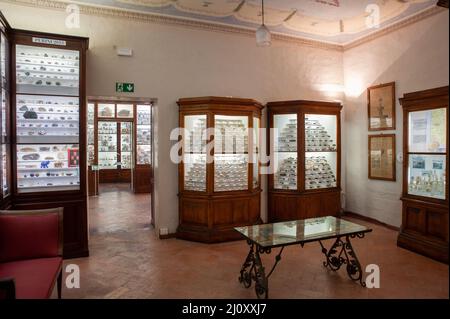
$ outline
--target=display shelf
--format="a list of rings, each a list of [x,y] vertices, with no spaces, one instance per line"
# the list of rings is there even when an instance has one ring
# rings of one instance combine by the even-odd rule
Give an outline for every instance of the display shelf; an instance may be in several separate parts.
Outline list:
[[[24,95],[18,94],[16,98],[16,134],[18,143],[38,143],[47,141],[50,143],[73,143],[78,141],[79,131],[79,107],[77,98],[67,97],[52,97],[41,95]]]
[[[45,52],[41,49],[36,47],[25,45],[16,45],[16,93],[43,94],[57,94],[78,96],[79,91],[79,52],[59,49],[47,48]]]
[[[230,239],[237,239],[233,227],[246,224],[252,224],[260,222],[259,213],[260,194],[261,190],[259,184],[259,128],[262,105],[252,100],[242,99],[210,97],[203,98],[183,99],[178,101],[180,108],[180,126],[184,129],[183,132],[179,180],[180,196],[180,224],[177,231],[177,236],[181,238],[209,242],[224,241]],[[214,141],[210,153],[206,146],[212,140]]]
[[[28,144],[18,144],[16,152],[17,160],[17,171],[18,191],[23,192],[28,189],[37,188],[41,188],[47,191],[53,190],[57,190],[62,187],[73,186],[76,190],[80,182],[79,165],[78,160],[71,154],[77,154],[79,149],[78,145],[72,145]]]
[[[269,220],[273,222],[331,215],[337,216],[341,213],[340,200],[340,112],[342,107],[339,103],[301,100],[295,101],[268,102],[269,132],[271,144],[270,155],[274,173],[269,176],[268,202],[269,206]]]

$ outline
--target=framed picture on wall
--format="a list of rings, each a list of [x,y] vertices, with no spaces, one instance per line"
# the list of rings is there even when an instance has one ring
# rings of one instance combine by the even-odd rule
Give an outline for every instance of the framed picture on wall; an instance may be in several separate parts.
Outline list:
[[[369,135],[368,145],[369,150],[368,177],[369,179],[373,179],[391,181],[396,181],[396,165],[395,134],[382,134],[380,135]]]
[[[367,89],[368,109],[368,119],[369,131],[386,130],[395,130],[395,82],[388,83],[370,87]]]

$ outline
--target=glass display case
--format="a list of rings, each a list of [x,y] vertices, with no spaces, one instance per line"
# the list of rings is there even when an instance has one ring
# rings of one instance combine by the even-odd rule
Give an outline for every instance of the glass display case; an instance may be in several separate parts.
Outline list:
[[[449,118],[448,109],[449,92],[447,86],[438,88],[404,94],[400,100],[403,110],[403,176],[402,209],[402,223],[397,242],[398,246],[411,250],[448,264],[449,240],[449,201],[448,170],[449,161],[448,154],[448,122]]]
[[[340,135],[340,112],[342,107],[338,102],[296,101],[272,102],[268,103],[269,125],[270,155],[272,172],[269,176],[269,218],[271,222],[331,215],[337,215],[341,212],[340,201],[340,151],[339,147]],[[311,209],[306,209],[306,205],[310,205]]]
[[[445,200],[446,196],[446,180],[447,170],[446,163],[447,159],[446,155],[447,151],[446,131],[447,109],[443,107],[428,110],[409,112],[408,121],[408,194],[411,195]]]
[[[0,150],[1,154],[1,175],[2,191],[1,195],[5,197],[10,194],[10,137],[9,114],[10,107],[9,106],[10,97],[9,84],[9,76],[7,68],[8,50],[8,41],[4,31],[6,30],[0,20],[1,29],[0,34],[0,87],[1,109],[1,141],[0,139],[1,146]]]
[[[259,131],[262,105],[252,100],[242,99],[211,97],[204,98],[182,99],[178,101],[180,108],[180,126],[184,129],[181,146],[182,161],[180,165],[179,183],[180,193],[180,218],[182,222],[178,230],[178,237],[183,238],[209,242],[226,240],[235,237],[232,226],[254,223],[260,222],[259,209],[260,198]],[[188,212],[195,207],[198,212],[192,220]],[[219,230],[214,228],[220,220],[224,220]],[[211,219],[208,227],[207,219]]]
[[[90,166],[95,164],[95,110],[95,104],[89,103],[88,102],[87,119],[87,141],[88,161],[88,165]]]
[[[131,122],[121,122],[120,125],[121,132],[120,133],[120,164],[122,169],[131,169],[132,161],[132,126],[133,126]]]
[[[139,103],[136,107],[137,111],[136,122],[137,127],[136,132],[137,137],[136,140],[137,149],[136,154],[136,165],[151,165],[151,105],[139,105]]]
[[[100,169],[118,169],[118,161],[117,154],[118,156],[117,137],[117,122],[112,122],[98,121],[98,164]]]
[[[80,72],[80,51],[74,50],[47,48],[16,44],[16,111],[16,126],[17,188],[19,193],[61,190],[76,190],[80,188],[79,146],[80,118],[79,92]]]

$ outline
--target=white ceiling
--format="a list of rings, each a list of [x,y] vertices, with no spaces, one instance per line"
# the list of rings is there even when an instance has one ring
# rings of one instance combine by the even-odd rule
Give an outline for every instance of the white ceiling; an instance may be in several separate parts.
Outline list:
[[[345,44],[392,24],[400,20],[414,15],[435,5],[437,0],[265,0],[265,21],[271,32],[339,44]],[[136,11],[146,13],[159,14],[202,21],[256,29],[261,22],[261,0],[79,0],[75,2],[93,5],[98,5]],[[368,13],[367,6],[375,4],[379,8],[380,16],[380,24],[379,28],[368,27],[367,20]]]

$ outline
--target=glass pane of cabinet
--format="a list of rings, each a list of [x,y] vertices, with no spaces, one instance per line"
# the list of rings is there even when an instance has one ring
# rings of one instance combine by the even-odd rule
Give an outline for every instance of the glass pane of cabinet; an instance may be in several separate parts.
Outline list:
[[[408,160],[409,165],[408,170],[408,194],[428,197],[440,199],[445,199],[446,179],[446,156],[442,155],[410,154]]]
[[[274,141],[273,139],[274,146],[273,159],[275,172],[274,177],[274,188],[276,189],[297,190],[297,114],[278,114],[273,116],[274,134]]]
[[[17,143],[22,143],[78,143],[79,135],[79,105],[78,98],[74,97],[62,97],[38,95],[22,95],[17,95],[16,112]]]
[[[214,192],[226,191],[247,190],[248,188],[248,116],[235,116],[215,115],[214,120]]]
[[[137,134],[137,138],[136,143],[137,147],[136,160],[136,164],[141,165],[151,165],[151,105],[136,105],[137,118],[137,129],[136,127]]]
[[[120,143],[121,151],[120,153],[121,157],[121,161],[120,161],[122,170],[123,169],[129,169],[131,168],[132,152],[132,123],[130,122],[122,122],[121,124],[120,122],[121,132],[120,138],[121,140],[121,145]]]
[[[98,121],[98,164],[100,169],[117,169],[117,122],[112,122]]]
[[[409,152],[422,153],[430,152],[439,153],[446,153],[446,138],[447,134],[446,129],[446,118],[447,120],[446,108],[439,108],[430,110],[413,112],[409,113],[409,139],[408,137],[409,146],[408,144]]]
[[[79,102],[80,56],[78,51],[23,45],[16,45],[16,62],[15,66],[16,82],[16,135],[17,187],[18,193],[63,190],[75,190],[80,188],[79,161],[80,161],[79,146],[80,119]]]
[[[187,136],[184,137],[183,151],[184,173],[184,189],[191,191],[199,191],[206,192],[206,125],[207,115],[188,115],[184,117],[184,126]]]
[[[336,178],[337,166],[337,117],[333,115],[305,114],[305,190],[316,189],[331,188],[337,186]]]
[[[260,122],[259,118],[253,117],[253,150],[252,154],[253,158],[253,184],[253,188],[258,188],[259,186],[259,155],[259,145],[260,137],[259,133],[260,126]]]
[[[16,71],[17,93],[36,94],[44,94],[67,95],[78,96],[79,92],[79,52],[75,51],[49,48],[45,48],[23,45],[16,45]]]
[[[133,118],[133,104],[117,104],[117,117],[126,118]]]
[[[9,173],[7,169],[8,165],[8,160],[7,147],[9,147],[9,145],[3,144],[1,146],[2,166],[2,191],[4,196],[8,194],[9,194],[9,182],[8,175]]]
[[[78,144],[70,145],[72,144],[17,144],[17,180],[19,192],[32,192],[54,190],[65,190],[78,189],[80,184],[79,165],[79,148]]]
[[[87,122],[88,126],[87,135],[88,144],[87,148],[88,152],[88,165],[93,165],[95,160],[95,109],[95,105],[90,103],[88,105]]]
[[[446,126],[447,114],[446,108],[438,108],[429,110],[410,112],[408,118],[408,154],[408,194],[413,195],[445,200],[446,198],[446,176],[447,130]]]
[[[110,118],[115,117],[115,104],[111,104],[99,103],[97,107],[98,111],[98,117],[105,117]]]

